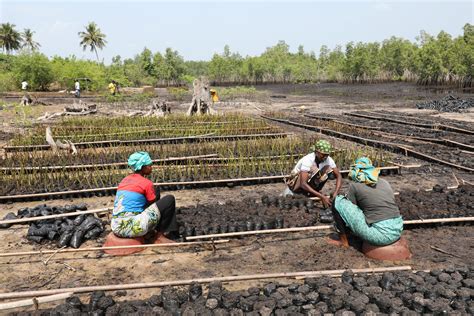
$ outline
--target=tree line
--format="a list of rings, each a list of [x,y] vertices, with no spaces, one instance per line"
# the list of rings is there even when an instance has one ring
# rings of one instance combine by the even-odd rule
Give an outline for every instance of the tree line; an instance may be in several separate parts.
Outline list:
[[[39,90],[67,88],[75,78],[88,78],[92,80],[88,88],[92,90],[99,90],[104,88],[108,81],[115,80],[123,86],[160,85],[169,86],[190,83],[196,76],[207,75],[214,85],[236,84],[247,85],[274,83],[310,83],[321,82],[366,83],[398,81],[408,81],[426,85],[457,85],[471,88],[474,71],[474,25],[464,24],[462,36],[454,37],[443,31],[435,36],[421,31],[415,42],[394,36],[381,42],[352,42],[330,49],[323,45],[317,55],[314,51],[306,52],[303,46],[299,46],[296,53],[292,53],[288,44],[282,41],[264,51],[261,55],[244,57],[237,52],[232,52],[228,45],[224,47],[223,52],[214,54],[210,61],[185,61],[178,51],[168,48],[163,52],[153,52],[147,48],[133,58],[122,59],[119,55],[113,57],[111,65],[106,65],[99,60],[98,50],[106,48],[106,36],[93,21],[85,26],[85,31],[78,32],[79,44],[85,51],[88,47],[95,54],[97,62],[79,59],[74,56],[65,58],[56,56],[49,58],[39,52],[40,44],[33,40],[34,32],[29,29],[20,32],[15,29],[15,25],[8,23],[0,24],[0,45],[4,53],[0,55],[0,90],[14,90],[22,80],[28,80],[33,88]]]

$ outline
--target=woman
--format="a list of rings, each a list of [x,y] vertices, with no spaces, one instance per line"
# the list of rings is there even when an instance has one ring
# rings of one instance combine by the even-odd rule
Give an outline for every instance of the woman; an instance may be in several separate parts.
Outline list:
[[[363,157],[356,160],[354,165],[350,167],[349,178],[353,181],[350,185],[347,197],[338,195],[333,203],[333,212],[336,229],[339,233],[340,243],[347,248],[348,244],[346,233],[350,232],[368,243],[379,246],[391,244],[397,241],[400,237],[403,230],[403,221],[398,208],[395,202],[395,198],[391,186],[387,181],[378,178],[379,173],[379,169],[375,168],[369,158]]]
[[[305,156],[298,161],[291,173],[290,177],[286,182],[288,187],[283,194],[285,196],[292,195],[295,193],[300,193],[312,195],[320,198],[325,208],[331,206],[332,200],[338,194],[342,184],[342,177],[334,161],[329,155],[332,150],[331,144],[324,140],[319,140],[312,148],[313,152]],[[328,179],[332,179],[336,177],[336,185],[334,191],[331,195],[330,198],[320,192],[324,186]]]
[[[119,237],[132,238],[146,235],[153,236],[156,228],[158,232],[158,242],[172,242],[163,235],[165,234],[169,237],[176,237],[177,225],[175,211],[175,199],[173,195],[168,195],[160,199],[160,195],[159,190],[154,189],[153,182],[146,178],[152,171],[152,160],[147,152],[135,152],[128,158],[128,164],[134,172],[123,179],[119,184],[116,195],[111,225],[112,231]]]

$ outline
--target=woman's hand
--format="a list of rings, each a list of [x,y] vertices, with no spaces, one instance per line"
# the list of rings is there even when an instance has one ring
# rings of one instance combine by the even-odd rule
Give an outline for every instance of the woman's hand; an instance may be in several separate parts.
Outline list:
[[[322,195],[321,200],[321,201],[323,204],[324,208],[327,208],[331,206],[332,204],[332,200],[327,197],[328,196]]]

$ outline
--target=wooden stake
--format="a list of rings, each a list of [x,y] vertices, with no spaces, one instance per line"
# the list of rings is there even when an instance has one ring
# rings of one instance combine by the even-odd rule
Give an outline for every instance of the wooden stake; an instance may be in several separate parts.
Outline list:
[[[7,299],[28,297],[48,295],[72,292],[76,294],[97,291],[108,291],[125,290],[151,288],[170,286],[179,286],[188,285],[192,283],[208,283],[216,281],[225,282],[229,282],[264,279],[287,278],[292,278],[300,276],[314,277],[319,276],[340,276],[347,270],[324,270],[322,271],[313,271],[291,272],[261,274],[217,277],[192,279],[171,281],[167,281],[143,283],[119,284],[113,285],[89,286],[70,288],[64,288],[47,290],[29,291],[4,293],[0,293],[0,299]],[[412,270],[411,266],[398,266],[396,267],[357,269],[352,269],[352,273],[374,273],[394,271],[403,271]]]
[[[215,241],[207,241],[189,242],[173,243],[151,244],[138,245],[120,246],[97,247],[70,249],[47,250],[37,251],[18,252],[8,253],[0,253],[0,257],[7,257],[26,256],[42,254],[70,253],[94,251],[112,250],[119,249],[142,248],[148,248],[171,247],[183,247],[199,245],[212,244],[217,244],[228,243],[230,240],[217,240]]]
[[[54,295],[39,297],[35,297],[31,299],[27,299],[18,301],[4,303],[0,303],[0,310],[14,309],[15,308],[31,306],[35,306],[35,309],[38,309],[38,305],[44,303],[52,302],[60,300],[63,300],[70,297],[75,293],[71,292],[65,292],[67,293],[54,294]]]

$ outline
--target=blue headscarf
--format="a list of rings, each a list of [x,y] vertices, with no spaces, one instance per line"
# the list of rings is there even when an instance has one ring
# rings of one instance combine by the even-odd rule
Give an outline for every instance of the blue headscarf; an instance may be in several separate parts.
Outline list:
[[[152,161],[150,156],[147,152],[141,151],[132,154],[128,159],[128,164],[132,169],[132,170],[136,172],[141,170],[143,166],[151,165]]]
[[[351,165],[349,173],[349,178],[356,182],[364,183],[370,186],[374,185],[378,182],[378,178],[380,170],[374,167],[370,159],[366,157],[362,157],[355,160],[355,164]]]

